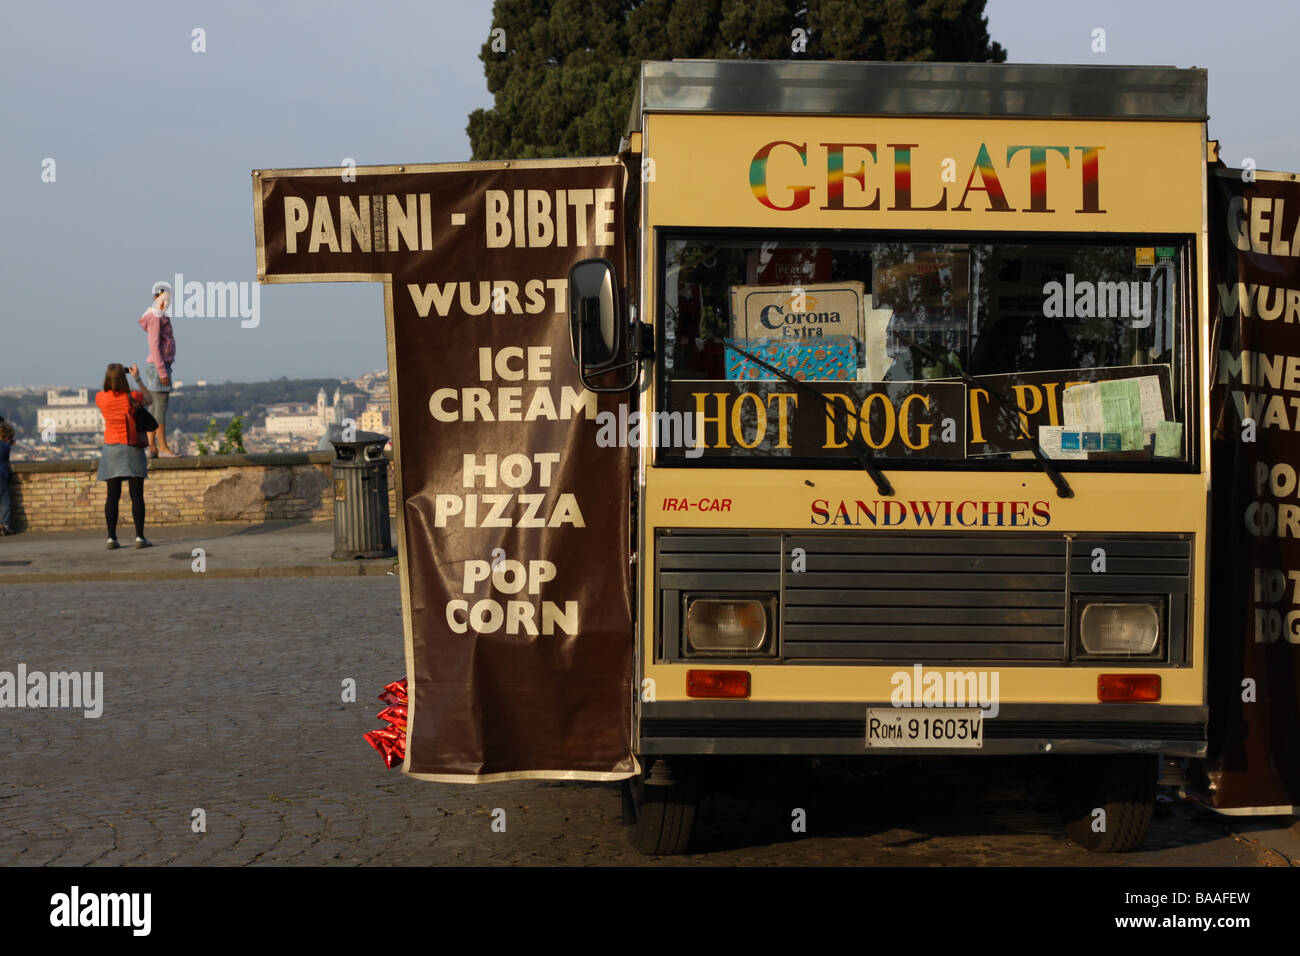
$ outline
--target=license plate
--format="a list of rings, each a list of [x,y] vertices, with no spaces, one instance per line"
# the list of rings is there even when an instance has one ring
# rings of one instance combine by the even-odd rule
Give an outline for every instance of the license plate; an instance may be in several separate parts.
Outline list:
[[[867,712],[866,748],[982,748],[983,712],[977,708],[869,708]]]

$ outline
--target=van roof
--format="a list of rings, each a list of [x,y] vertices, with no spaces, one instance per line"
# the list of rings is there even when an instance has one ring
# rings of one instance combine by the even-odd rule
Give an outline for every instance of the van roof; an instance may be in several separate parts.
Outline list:
[[[1207,70],[1152,66],[753,60],[644,61],[629,126],[640,130],[642,113],[809,114],[864,116],[915,116],[1202,121],[1207,119]]]

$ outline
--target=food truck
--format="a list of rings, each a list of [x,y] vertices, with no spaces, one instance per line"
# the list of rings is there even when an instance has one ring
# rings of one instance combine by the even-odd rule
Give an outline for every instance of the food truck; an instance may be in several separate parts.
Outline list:
[[[634,842],[653,853],[685,848],[699,762],[715,755],[1044,754],[1063,770],[1062,807],[1069,834],[1093,850],[1128,850],[1141,843],[1152,815],[1159,756],[1197,757],[1206,754],[1207,354],[1205,71],[1157,68],[729,62],[645,63],[629,139],[641,169],[634,284],[601,307],[590,296],[610,267],[595,261],[576,266],[570,305],[594,346],[575,338],[587,375],[632,361],[626,384],[654,435],[637,462],[636,752],[649,769],[628,786]],[[638,327],[629,337],[607,336],[630,315]]]
[[[1066,831],[1087,849],[1124,852],[1141,844],[1150,823],[1161,760],[1208,754],[1211,304],[1207,236],[1206,71],[1193,68],[739,61],[644,62],[624,144],[615,158],[254,171],[260,281],[382,281],[393,399],[405,650],[410,693],[401,769],[417,779],[478,784],[523,779],[620,781],[631,842],[646,853],[684,852],[709,777],[771,757],[878,759],[1036,754],[1056,774]]]

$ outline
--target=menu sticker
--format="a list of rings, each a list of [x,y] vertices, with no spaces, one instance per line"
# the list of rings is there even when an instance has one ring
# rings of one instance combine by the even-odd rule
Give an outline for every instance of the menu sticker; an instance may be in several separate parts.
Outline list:
[[[1180,457],[1182,453],[1183,441],[1183,423],[1168,421],[1161,421],[1156,427],[1154,439],[1154,457]]]
[[[1078,431],[1069,431],[1063,426],[1040,426],[1038,433],[1039,447],[1048,458],[1072,460],[1086,460],[1087,456],[1080,448]]]
[[[1141,451],[1154,436],[1157,425],[1166,419],[1166,411],[1159,378],[1155,376],[1142,376],[1137,378],[1109,380],[1072,386],[1063,391],[1062,414],[1065,425],[1119,436],[1097,450],[1105,451]],[[1112,447],[1117,439],[1119,448]]]

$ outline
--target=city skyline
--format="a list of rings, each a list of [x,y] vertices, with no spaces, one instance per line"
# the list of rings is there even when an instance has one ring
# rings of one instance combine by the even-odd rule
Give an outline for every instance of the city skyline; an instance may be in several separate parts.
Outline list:
[[[264,383],[278,380],[283,377],[292,381],[326,379],[334,379],[343,383],[356,382],[369,376],[380,375],[388,376],[387,367],[380,367],[349,375],[333,375],[322,373],[262,378],[209,380],[204,378],[196,378],[192,380],[178,379],[174,382],[174,388],[195,388]],[[97,388],[99,383],[66,381],[62,383],[8,383],[0,384],[0,394],[30,393],[48,390],[73,390],[81,388]]]
[[[387,370],[380,369],[341,379],[324,379],[339,383],[330,387],[318,384],[314,400],[268,400],[236,394],[230,408],[219,410],[206,409],[183,416],[189,423],[168,429],[172,445],[182,454],[193,454],[212,420],[218,422],[218,432],[232,419],[239,415],[246,452],[317,450],[326,435],[350,424],[360,431],[391,434],[391,403]],[[98,451],[104,426],[102,415],[93,397],[96,387],[76,384],[24,390],[0,389],[0,414],[16,410],[7,407],[2,398],[21,399],[18,412],[26,405],[28,417],[34,414],[35,425],[16,422],[19,438],[13,454],[14,460],[51,461],[83,458]],[[204,386],[179,384],[173,394],[182,399]],[[262,383],[209,383],[216,389],[268,384]],[[297,385],[322,379],[294,379],[289,381]],[[43,400],[33,408],[33,397],[43,394]]]

